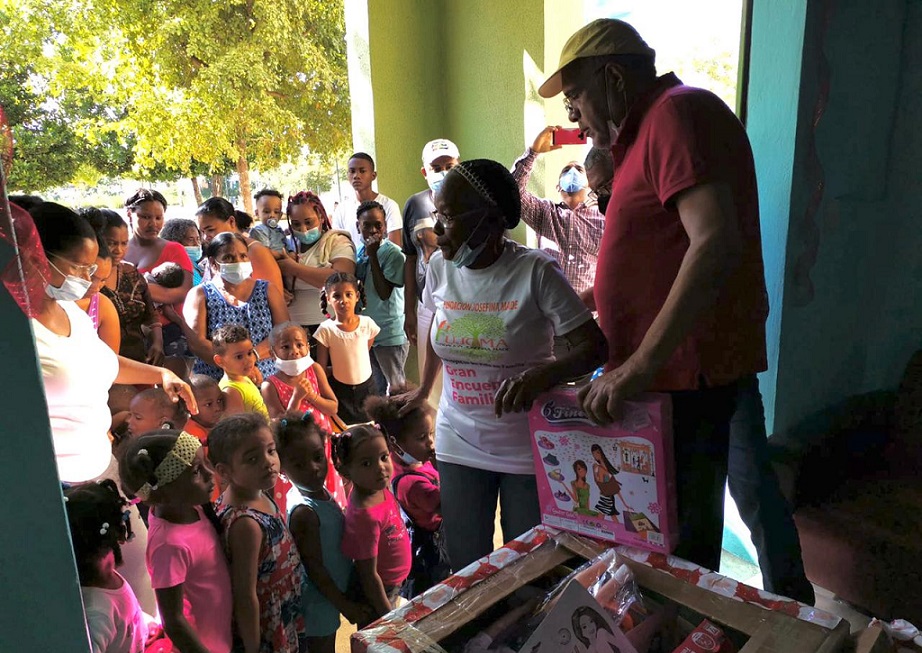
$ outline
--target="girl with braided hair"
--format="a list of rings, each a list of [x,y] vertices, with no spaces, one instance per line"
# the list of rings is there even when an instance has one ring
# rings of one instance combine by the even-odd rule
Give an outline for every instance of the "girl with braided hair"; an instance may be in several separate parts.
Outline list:
[[[499,500],[504,541],[513,539],[541,521],[526,412],[536,397],[556,384],[587,374],[604,362],[607,352],[604,336],[554,260],[545,253],[522,246],[504,235],[520,221],[521,203],[518,187],[506,167],[494,161],[484,159],[463,161],[449,171],[435,198],[435,230],[439,251],[431,256],[422,303],[435,313],[426,341],[427,359],[420,388],[409,395],[407,412],[427,399],[441,368],[443,385],[436,425],[435,448],[441,483],[441,508],[451,566],[458,570],[491,551],[496,510]],[[553,353],[555,335],[567,339],[568,351],[556,360]]]
[[[210,502],[215,485],[212,470],[206,462],[203,446],[197,438],[184,431],[158,430],[127,441],[119,463],[119,471],[123,490],[138,498],[150,507],[146,558],[165,632],[177,649],[187,653],[229,653],[232,646],[232,598],[229,568],[223,553],[217,526],[218,521]]]
[[[320,323],[324,321],[325,316],[320,309],[320,293],[328,277],[337,272],[354,274],[356,257],[355,248],[348,232],[333,229],[322,203],[317,195],[308,191],[301,191],[288,198],[286,210],[291,232],[290,248],[296,253],[296,261],[289,258],[278,260],[279,266],[285,277],[293,279],[293,299],[289,307],[291,320],[305,328],[309,335],[313,335]],[[316,344],[312,343],[312,355],[316,354]]]
[[[84,605],[87,624],[93,651],[105,653],[141,653],[144,649],[148,633],[147,620],[131,587],[116,569],[122,562],[121,545],[133,536],[128,515],[128,501],[121,496],[114,481],[108,479],[69,487],[64,492],[65,504]]]
[[[319,326],[314,335],[318,344],[317,363],[324,369],[330,364],[329,383],[338,401],[337,416],[347,424],[368,421],[363,402],[376,391],[372,371],[370,350],[380,330],[376,323],[369,317],[357,314],[366,304],[365,292],[360,281],[352,274],[338,272],[328,277],[321,295],[321,306],[324,313],[329,315],[329,305],[333,307],[333,315]]]

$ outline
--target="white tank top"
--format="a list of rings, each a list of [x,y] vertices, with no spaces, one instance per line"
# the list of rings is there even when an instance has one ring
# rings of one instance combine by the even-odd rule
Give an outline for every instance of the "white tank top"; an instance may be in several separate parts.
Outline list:
[[[52,332],[35,319],[31,320],[44,386],[59,476],[63,482],[81,482],[96,478],[107,469],[112,455],[108,432],[111,425],[111,415],[107,404],[108,392],[118,373],[119,366],[117,356],[98,336],[88,315],[73,302],[58,302],[69,318],[71,329],[70,336],[62,336]]]

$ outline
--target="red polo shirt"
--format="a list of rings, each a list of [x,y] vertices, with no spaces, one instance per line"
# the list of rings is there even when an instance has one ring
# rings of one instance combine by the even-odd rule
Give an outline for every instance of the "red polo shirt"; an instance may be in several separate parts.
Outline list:
[[[594,293],[602,330],[608,338],[610,353],[607,369],[616,368],[635,352],[668,296],[690,242],[673,202],[679,192],[709,182],[726,182],[732,190],[743,245],[742,258],[720,292],[715,305],[703,313],[695,327],[656,376],[651,390],[674,391],[722,385],[766,369],[765,328],[768,306],[763,267],[756,181],[752,151],[743,126],[721,99],[707,91],[684,86],[673,73],[659,78],[655,87],[632,107],[612,149],[615,173],[598,262]]]

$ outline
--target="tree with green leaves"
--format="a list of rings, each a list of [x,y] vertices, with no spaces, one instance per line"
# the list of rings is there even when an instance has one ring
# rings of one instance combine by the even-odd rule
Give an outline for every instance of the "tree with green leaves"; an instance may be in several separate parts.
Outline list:
[[[64,96],[55,96],[51,91],[51,83],[59,53],[55,46],[57,33],[48,27],[61,15],[46,7],[21,5],[9,0],[0,0],[0,103],[4,108],[14,140],[14,162],[8,183],[12,190],[39,192],[80,179],[95,181],[104,176],[115,176],[130,171],[132,163],[132,149],[130,143],[111,133],[92,133],[79,127],[86,123],[117,118],[119,113],[95,101],[93,96],[75,89]]]
[[[190,175],[198,164],[209,167],[212,173],[226,172],[220,168],[228,158],[235,163],[247,211],[252,213],[249,168],[270,169],[298,155],[305,146],[320,155],[344,151],[351,133],[347,81],[343,0],[183,0],[76,0],[83,10],[70,12],[60,50],[67,50],[67,60],[57,79],[65,87],[79,80],[109,99],[109,105],[126,107],[125,114],[95,130],[133,136],[136,168],[149,171],[159,165]]]

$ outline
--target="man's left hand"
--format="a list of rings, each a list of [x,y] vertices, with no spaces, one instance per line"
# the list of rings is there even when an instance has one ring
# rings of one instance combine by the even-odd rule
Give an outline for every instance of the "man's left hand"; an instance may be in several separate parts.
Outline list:
[[[583,388],[578,395],[581,406],[591,420],[601,426],[621,421],[623,412],[623,401],[641,392],[647,390],[654,377],[654,373],[630,357],[624,364],[600,377]]]

